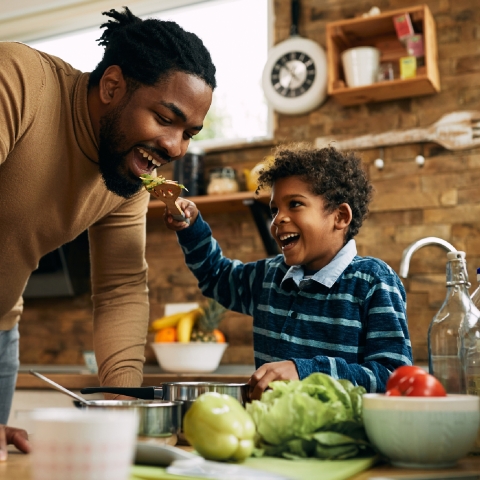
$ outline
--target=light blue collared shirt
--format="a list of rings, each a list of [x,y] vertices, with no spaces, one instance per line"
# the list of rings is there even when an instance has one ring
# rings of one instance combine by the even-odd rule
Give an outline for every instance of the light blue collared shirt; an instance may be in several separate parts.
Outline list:
[[[356,243],[354,239],[351,239],[336,255],[329,264],[328,264],[309,278],[329,288],[331,288],[352,261],[357,254]],[[304,269],[302,265],[296,265],[289,268],[281,284],[290,278],[299,286],[304,279]]]

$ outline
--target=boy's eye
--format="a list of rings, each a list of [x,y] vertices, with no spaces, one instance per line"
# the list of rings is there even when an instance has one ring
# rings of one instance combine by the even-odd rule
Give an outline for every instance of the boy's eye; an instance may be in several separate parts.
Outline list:
[[[296,200],[292,200],[291,202],[290,200],[290,207],[293,208],[297,207],[302,205],[302,203]]]

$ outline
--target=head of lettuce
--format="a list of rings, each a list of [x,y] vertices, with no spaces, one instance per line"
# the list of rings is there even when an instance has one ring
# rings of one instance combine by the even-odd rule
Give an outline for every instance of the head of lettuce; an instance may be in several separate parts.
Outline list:
[[[315,457],[325,459],[344,459],[353,457],[363,453],[373,453],[364,430],[362,418],[362,395],[367,391],[361,386],[354,386],[349,380],[337,380],[323,373],[315,373],[302,380],[292,381],[275,381],[270,384],[270,389],[263,393],[261,400],[256,400],[246,406],[255,423],[257,432],[257,444],[256,455],[280,456],[286,458],[298,458]]]

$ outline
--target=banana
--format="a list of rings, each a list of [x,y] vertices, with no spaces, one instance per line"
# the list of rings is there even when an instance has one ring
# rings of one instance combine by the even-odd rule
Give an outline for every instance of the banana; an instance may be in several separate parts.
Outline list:
[[[199,308],[194,309],[189,312],[185,313],[178,323],[177,326],[177,341],[181,343],[188,343],[190,340],[193,327],[195,323],[201,314],[202,310],[199,306]]]
[[[169,327],[176,327],[181,318],[186,315],[186,312],[177,313],[167,316],[161,317],[153,321],[150,326],[150,330],[157,331]]]

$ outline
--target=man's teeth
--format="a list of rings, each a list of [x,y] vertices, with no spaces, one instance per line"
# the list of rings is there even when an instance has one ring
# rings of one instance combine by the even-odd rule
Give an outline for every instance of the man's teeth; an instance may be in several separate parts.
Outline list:
[[[279,238],[282,242],[283,241],[289,238],[293,237],[297,237],[300,235],[293,233],[287,233],[289,234],[284,234],[279,236]]]
[[[142,149],[138,148],[139,152],[143,155],[143,157],[148,159],[150,161],[156,166],[161,166],[161,163],[156,160],[149,154]]]

